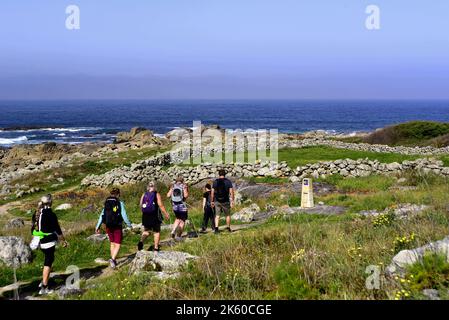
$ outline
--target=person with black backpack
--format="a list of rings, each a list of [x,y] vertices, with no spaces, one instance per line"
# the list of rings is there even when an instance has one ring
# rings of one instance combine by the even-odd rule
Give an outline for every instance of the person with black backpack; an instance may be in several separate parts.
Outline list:
[[[119,252],[123,237],[123,222],[125,222],[128,227],[132,226],[127,215],[124,203],[120,199],[120,190],[117,188],[113,188],[110,193],[110,196],[105,200],[104,207],[96,225],[96,233],[99,234],[101,225],[105,224],[107,233],[111,244],[110,247],[111,259],[109,260],[111,268],[117,268],[117,263],[116,258]]]
[[[212,230],[214,231],[215,229],[215,210],[216,209],[211,206],[211,188],[212,190],[211,184],[207,183],[205,186],[204,191],[205,191],[203,195],[203,212],[204,210],[203,222],[201,230],[202,233],[206,232],[207,226],[210,220]]]
[[[154,245],[148,250],[153,250],[156,252],[160,251],[159,243],[160,239],[161,223],[162,225],[163,219],[161,214],[161,210],[167,220],[170,218],[165,208],[161,198],[161,195],[157,192],[156,187],[154,182],[150,182],[147,187],[147,191],[142,196],[140,200],[140,206],[142,213],[142,224],[144,227],[144,231],[138,244],[138,251],[142,250],[146,239],[150,235],[150,231],[154,233]]]
[[[212,190],[211,195],[211,206],[216,209],[215,226],[215,233],[219,233],[219,225],[220,213],[226,216],[227,231],[231,232],[231,209],[234,205],[234,192],[233,185],[231,181],[225,177],[226,171],[222,169],[218,172],[219,178],[214,181]]]
[[[188,198],[189,194],[187,185],[184,182],[184,178],[181,176],[179,176],[171,187],[166,196],[171,199],[173,211],[176,217],[171,234],[172,239],[175,239],[176,237],[180,238],[183,232],[185,226],[185,222],[188,217],[188,210],[185,201]]]

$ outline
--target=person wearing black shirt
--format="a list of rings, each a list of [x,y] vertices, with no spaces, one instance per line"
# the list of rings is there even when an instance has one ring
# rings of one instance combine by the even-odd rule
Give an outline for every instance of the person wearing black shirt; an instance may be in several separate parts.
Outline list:
[[[225,170],[219,170],[219,178],[214,181],[212,190],[211,195],[211,203],[212,207],[216,208],[215,229],[215,233],[218,233],[220,214],[224,214],[226,217],[227,230],[231,233],[231,209],[234,205],[234,189],[231,181],[225,177],[226,173]]]
[[[209,220],[210,220],[212,230],[215,230],[215,210],[216,209],[211,206],[211,186],[209,183],[205,185],[205,191],[203,195],[203,208],[204,214],[202,227],[201,231],[204,232],[206,231]]]
[[[48,283],[53,262],[55,258],[55,247],[58,240],[61,240],[64,248],[68,245],[64,237],[56,215],[51,209],[52,201],[51,195],[42,196],[37,212],[32,216],[32,232],[35,231],[40,232],[45,235],[40,239],[39,246],[44,255],[44,259],[43,278],[41,284],[41,288],[39,292],[40,295],[51,293],[51,292],[48,288]]]

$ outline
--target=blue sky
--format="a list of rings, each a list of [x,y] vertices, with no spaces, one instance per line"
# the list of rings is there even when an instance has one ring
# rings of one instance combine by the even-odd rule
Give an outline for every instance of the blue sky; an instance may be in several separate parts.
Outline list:
[[[145,98],[312,98],[333,99],[354,98],[379,99],[402,98],[412,99],[449,98],[449,1],[445,0],[239,0],[33,0],[26,1],[2,0],[0,4],[0,99]],[[377,4],[381,10],[381,30],[370,31],[365,28],[365,8],[370,4]],[[71,4],[77,4],[81,11],[81,30],[70,31],[65,28],[65,7]]]

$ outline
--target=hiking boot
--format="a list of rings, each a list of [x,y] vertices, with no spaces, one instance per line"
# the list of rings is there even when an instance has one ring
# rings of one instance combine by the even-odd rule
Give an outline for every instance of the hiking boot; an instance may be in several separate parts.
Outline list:
[[[206,233],[206,227],[205,229],[204,227],[200,229],[200,233]]]
[[[175,239],[176,235],[175,237],[175,233],[172,232],[170,236],[171,236],[171,239]]]
[[[214,234],[219,234],[219,230],[220,229],[216,228],[215,227]]]
[[[110,266],[113,270],[114,269],[117,267],[117,263],[116,260],[111,259],[109,260]]]
[[[51,294],[55,291],[48,289],[48,287],[43,287],[42,285],[42,288],[40,290],[38,294],[41,295],[46,295]]]
[[[144,245],[142,241],[139,241],[138,246],[137,244],[138,251],[141,251],[142,250]]]
[[[231,227],[227,227],[226,229],[228,232],[232,232]]]

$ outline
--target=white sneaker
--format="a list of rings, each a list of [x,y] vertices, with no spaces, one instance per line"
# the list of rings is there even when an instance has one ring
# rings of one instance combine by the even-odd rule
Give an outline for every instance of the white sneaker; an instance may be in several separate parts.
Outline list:
[[[39,295],[45,295],[52,294],[54,291],[47,288],[41,288],[39,292]]]

